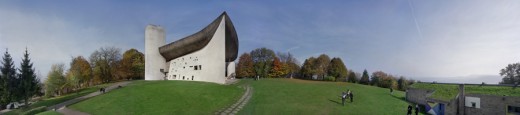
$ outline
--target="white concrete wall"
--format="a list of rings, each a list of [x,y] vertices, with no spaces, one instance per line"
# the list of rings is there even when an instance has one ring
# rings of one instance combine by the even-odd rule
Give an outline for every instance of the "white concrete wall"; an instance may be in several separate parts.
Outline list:
[[[472,107],[472,103],[475,103],[475,108],[480,108],[480,98],[476,97],[470,97],[466,96],[465,99],[465,106],[468,107]]]
[[[233,74],[235,73],[235,63],[233,62],[227,62],[227,75],[225,76],[229,77]]]
[[[163,80],[164,78],[164,74],[160,72],[160,69],[165,69],[166,63],[165,59],[160,55],[159,51],[159,47],[165,45],[165,37],[164,30],[162,27],[154,25],[149,25],[146,27],[145,34],[145,80]],[[168,70],[163,70],[166,71]]]
[[[226,80],[226,76],[225,74],[226,70],[225,53],[225,22],[223,17],[218,28],[215,33],[213,37],[207,45],[203,48],[199,50],[189,54],[177,58],[170,61],[169,71],[167,79],[172,80],[183,80],[184,76],[184,80],[203,81],[212,82],[217,83],[224,84]],[[195,70],[196,65],[198,70]]]

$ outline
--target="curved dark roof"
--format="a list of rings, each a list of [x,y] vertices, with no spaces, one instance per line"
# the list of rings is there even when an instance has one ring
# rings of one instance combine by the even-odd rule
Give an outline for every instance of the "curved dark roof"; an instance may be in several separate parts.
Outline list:
[[[231,21],[226,12],[223,12],[221,15],[206,27],[200,31],[191,35],[174,42],[168,44],[163,46],[159,47],[159,51],[162,56],[168,61],[188,54],[199,50],[206,46],[212,38],[216,31],[223,17],[225,17],[225,61],[228,62],[234,61],[237,57],[238,53],[238,39],[237,34],[233,25]]]

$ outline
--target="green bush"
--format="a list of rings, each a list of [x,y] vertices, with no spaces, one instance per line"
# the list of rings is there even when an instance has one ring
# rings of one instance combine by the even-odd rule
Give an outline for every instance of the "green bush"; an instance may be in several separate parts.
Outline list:
[[[335,81],[335,77],[331,76],[328,76],[323,79],[326,81]]]
[[[23,113],[21,114],[24,115],[34,115],[38,113],[46,111],[46,106],[39,106],[41,107],[34,108],[30,110]]]

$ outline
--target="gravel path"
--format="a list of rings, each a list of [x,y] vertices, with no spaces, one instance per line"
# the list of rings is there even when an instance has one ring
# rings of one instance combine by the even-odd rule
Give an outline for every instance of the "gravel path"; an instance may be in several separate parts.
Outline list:
[[[85,100],[89,98],[103,94],[102,92],[97,91],[90,94],[80,97],[63,102],[59,104],[54,105],[46,108],[48,109],[46,110],[56,110],[56,111],[65,115],[88,115],[88,113],[86,113],[70,109],[66,108],[66,106]],[[117,82],[110,86],[105,89],[106,91],[105,93],[117,88],[119,87],[117,86],[125,86],[130,83],[132,82],[130,81],[124,81],[122,82]]]
[[[247,86],[243,87],[247,90],[246,91],[242,97],[234,104],[227,108],[225,108],[221,110],[216,112],[215,114],[220,115],[234,115],[238,113],[249,101],[252,96],[253,90],[249,85],[245,85]]]

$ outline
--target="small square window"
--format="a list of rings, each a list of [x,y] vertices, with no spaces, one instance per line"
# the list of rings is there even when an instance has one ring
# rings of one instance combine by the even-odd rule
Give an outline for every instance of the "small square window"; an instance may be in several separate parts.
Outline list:
[[[475,102],[471,102],[473,108],[477,107],[476,106],[476,103]]]

